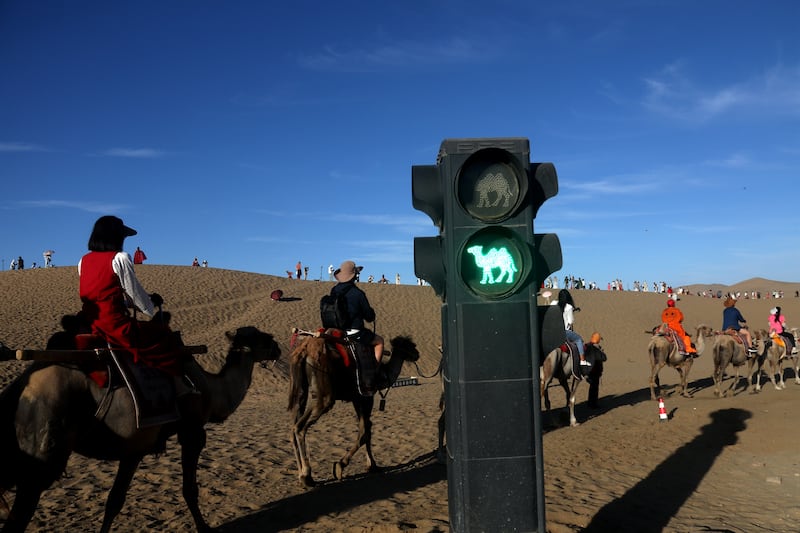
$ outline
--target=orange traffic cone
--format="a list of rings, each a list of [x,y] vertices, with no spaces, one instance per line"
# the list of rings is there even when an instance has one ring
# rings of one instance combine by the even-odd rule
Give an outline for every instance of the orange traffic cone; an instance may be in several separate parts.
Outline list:
[[[664,398],[659,397],[658,401],[659,411],[659,417],[660,421],[663,421],[668,420],[668,416],[666,411],[665,406],[663,399]]]

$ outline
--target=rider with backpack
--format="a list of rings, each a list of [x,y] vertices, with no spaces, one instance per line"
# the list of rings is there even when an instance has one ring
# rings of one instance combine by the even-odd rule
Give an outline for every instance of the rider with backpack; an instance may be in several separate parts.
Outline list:
[[[356,267],[354,261],[344,261],[339,268],[334,271],[334,277],[338,282],[331,291],[332,296],[342,296],[346,303],[346,317],[342,317],[345,322],[338,327],[348,332],[349,339],[373,347],[376,361],[379,366],[383,355],[384,345],[383,338],[365,327],[365,322],[374,322],[376,318],[375,312],[369,303],[365,293],[354,284],[360,268]],[[357,331],[351,334],[353,330]]]

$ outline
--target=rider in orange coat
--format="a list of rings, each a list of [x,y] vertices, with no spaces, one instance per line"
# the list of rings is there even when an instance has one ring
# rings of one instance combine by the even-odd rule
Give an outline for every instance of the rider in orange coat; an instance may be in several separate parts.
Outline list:
[[[667,306],[662,312],[661,317],[661,321],[667,324],[671,329],[675,331],[682,340],[685,352],[693,357],[697,357],[697,352],[691,342],[691,338],[686,333],[682,325],[684,317],[682,312],[676,307],[674,298],[668,298]]]

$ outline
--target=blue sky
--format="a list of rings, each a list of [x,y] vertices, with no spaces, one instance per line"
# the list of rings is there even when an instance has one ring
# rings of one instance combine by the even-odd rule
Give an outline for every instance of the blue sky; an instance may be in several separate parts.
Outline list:
[[[330,264],[354,258],[368,273],[414,284],[413,237],[436,235],[436,227],[411,205],[411,165],[433,164],[442,139],[464,137],[528,137],[533,161],[553,161],[559,174],[559,194],[540,207],[534,231],[558,233],[563,251],[562,277],[568,273],[605,286],[611,279],[665,281],[672,284],[733,283],[757,276],[783,281],[800,281],[797,202],[800,154],[800,3],[792,1],[578,1],[238,2],[234,1],[34,2],[9,0],[0,3],[0,254],[4,268],[18,255],[41,264],[43,250],[53,248],[55,265],[75,265],[84,252],[93,221],[103,214],[116,214],[140,232],[125,242],[127,252],[141,245],[152,264],[189,265],[195,256],[214,267],[282,275],[300,259],[314,279]]]

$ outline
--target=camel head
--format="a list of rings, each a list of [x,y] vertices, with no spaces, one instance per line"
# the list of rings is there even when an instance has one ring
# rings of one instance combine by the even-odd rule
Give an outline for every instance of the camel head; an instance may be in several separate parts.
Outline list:
[[[713,336],[714,332],[713,328],[705,324],[701,324],[696,327],[697,337],[705,337],[705,338]]]
[[[252,326],[248,326],[239,328],[234,331],[226,332],[226,336],[230,343],[230,351],[244,354],[248,354],[252,357],[254,362],[261,362],[271,360],[276,360],[281,356],[281,351],[278,345],[274,340],[272,335],[261,331]]]
[[[406,361],[416,362],[419,359],[420,355],[416,345],[410,337],[406,336],[398,336],[392,339],[391,338],[392,354],[396,354]]]

